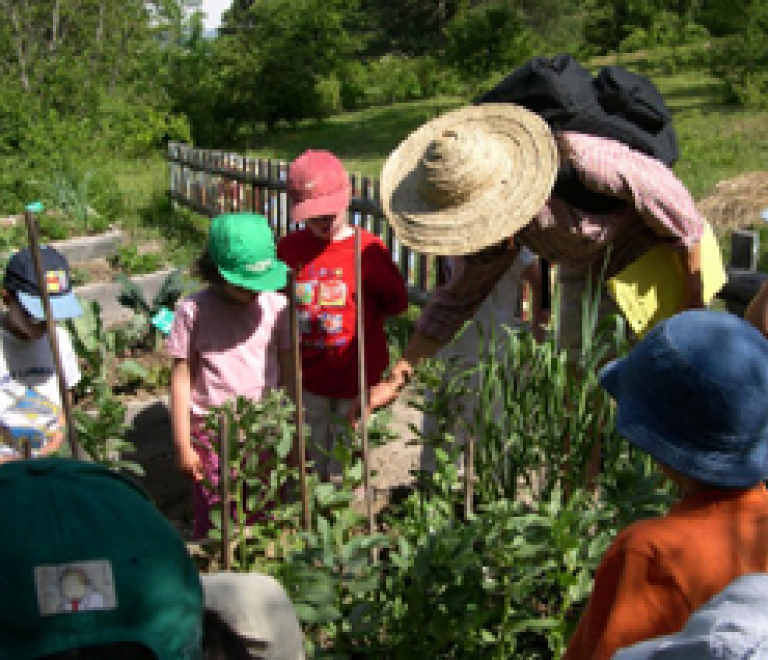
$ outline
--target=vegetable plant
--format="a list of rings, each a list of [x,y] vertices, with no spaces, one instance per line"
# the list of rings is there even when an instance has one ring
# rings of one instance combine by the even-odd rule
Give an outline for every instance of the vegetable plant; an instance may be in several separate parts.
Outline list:
[[[140,337],[137,343],[138,346],[159,352],[162,346],[163,335],[152,323],[152,319],[162,308],[173,309],[178,299],[187,292],[189,287],[180,269],[175,269],[165,277],[158,292],[151,302],[147,300],[141,287],[125,275],[121,273],[116,276],[116,281],[120,283],[121,288],[117,298],[118,302],[129,309],[134,313],[134,318],[141,329]]]

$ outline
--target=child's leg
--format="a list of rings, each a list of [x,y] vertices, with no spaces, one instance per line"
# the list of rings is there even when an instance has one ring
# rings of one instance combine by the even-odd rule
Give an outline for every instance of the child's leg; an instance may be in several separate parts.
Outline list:
[[[198,540],[206,539],[211,528],[210,513],[220,500],[217,488],[219,481],[218,457],[211,445],[205,432],[193,433],[193,442],[195,449],[199,456],[206,479],[210,482],[210,486],[202,481],[193,481],[193,539]]]
[[[330,477],[331,466],[330,457],[333,445],[332,408],[333,399],[323,397],[304,391],[303,397],[305,416],[305,422],[309,430],[307,449],[308,456],[313,464],[313,471],[319,475],[321,481],[328,481]]]

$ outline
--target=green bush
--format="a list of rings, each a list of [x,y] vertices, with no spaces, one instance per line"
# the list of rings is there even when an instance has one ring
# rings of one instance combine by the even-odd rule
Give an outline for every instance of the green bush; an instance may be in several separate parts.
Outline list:
[[[495,70],[512,68],[533,56],[540,45],[534,34],[520,19],[510,3],[497,2],[492,4],[475,7],[454,19],[445,31],[446,42],[445,60],[465,77],[470,79],[484,76]]]
[[[737,35],[725,40],[712,62],[712,70],[715,75],[723,78],[733,99],[746,107],[763,109],[768,107],[768,76],[764,73],[768,67],[768,6],[761,2],[750,2],[744,9],[744,26]]]
[[[464,86],[453,68],[442,65],[434,58],[426,56],[420,57],[410,57],[399,55],[387,55],[364,63],[358,61],[347,63],[338,71],[341,84],[340,96],[345,110],[349,110],[419,99],[429,98],[440,95],[451,95],[460,94]]]

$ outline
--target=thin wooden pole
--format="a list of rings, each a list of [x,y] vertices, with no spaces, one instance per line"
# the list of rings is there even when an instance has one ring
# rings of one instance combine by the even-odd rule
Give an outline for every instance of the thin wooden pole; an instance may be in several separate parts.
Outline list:
[[[465,478],[464,489],[464,510],[465,518],[469,518],[473,514],[474,464],[474,452],[475,438],[471,434],[467,439],[465,450],[465,465],[464,474]]]
[[[357,336],[359,371],[361,416],[360,427],[363,449],[364,483],[366,511],[368,519],[369,534],[374,534],[374,519],[373,515],[370,468],[370,456],[368,440],[366,411],[367,399],[367,389],[365,355],[364,316],[361,245],[361,228],[355,227],[355,262],[357,317]]]
[[[28,235],[30,251],[32,256],[46,323],[47,333],[56,371],[62,407],[65,419],[66,434],[72,457],[78,460],[82,459],[81,451],[77,443],[76,432],[63,370],[56,331],[56,326],[50,306],[50,299],[46,284],[45,272],[42,263],[35,219],[35,212],[31,205],[26,210],[24,216]]]
[[[231,566],[230,521],[231,510],[230,478],[229,420],[223,413],[219,418],[219,464],[220,478],[219,482],[221,507],[221,542],[222,566],[224,571],[228,571]]]
[[[303,397],[303,384],[300,353],[300,332],[296,296],[295,275],[291,270],[289,278],[290,324],[291,324],[293,361],[294,359],[295,385],[296,430],[299,456],[300,486],[302,503],[302,518],[305,531],[311,531],[311,523],[308,491],[306,477],[306,442],[304,430]]]

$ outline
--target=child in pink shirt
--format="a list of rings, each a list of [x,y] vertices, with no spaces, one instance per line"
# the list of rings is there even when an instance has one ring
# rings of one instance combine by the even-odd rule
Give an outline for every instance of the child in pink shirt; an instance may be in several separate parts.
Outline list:
[[[218,482],[218,458],[203,427],[209,410],[239,396],[259,401],[267,389],[283,385],[292,395],[294,378],[291,354],[288,300],[279,290],[286,286],[288,268],[275,257],[275,246],[271,230],[265,218],[251,213],[236,213],[216,217],[211,224],[207,249],[197,262],[197,274],[208,283],[208,287],[178,302],[166,351],[174,360],[171,382],[171,413],[174,443],[180,470],[193,479],[194,535],[196,539],[205,537],[210,526],[210,510],[218,500],[217,492],[206,487],[204,478],[215,486]]]

